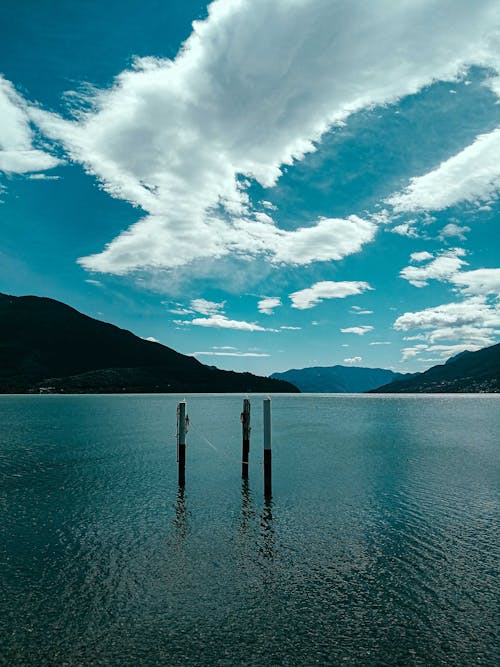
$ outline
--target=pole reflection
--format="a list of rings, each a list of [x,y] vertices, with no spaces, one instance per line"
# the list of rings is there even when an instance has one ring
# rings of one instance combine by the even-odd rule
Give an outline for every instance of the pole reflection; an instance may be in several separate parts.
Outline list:
[[[260,536],[261,538],[259,546],[260,553],[267,561],[274,562],[278,554],[276,546],[276,539],[274,521],[272,500],[266,497],[260,519]]]
[[[251,519],[257,514],[253,506],[252,497],[248,479],[244,478],[241,485],[241,506],[240,519],[239,532],[241,536],[247,535],[251,528]]]
[[[279,556],[276,541],[275,518],[273,511],[273,504],[270,497],[266,497],[261,512],[255,507],[250,486],[248,479],[243,479],[241,485],[241,506],[239,526],[239,534],[248,557],[252,559],[252,551],[260,569],[268,571],[270,566]]]
[[[178,488],[175,505],[175,517],[173,521],[174,530],[175,528],[176,542],[177,546],[181,546],[189,532],[189,520],[188,522],[189,513],[186,506],[185,487],[181,484]]]

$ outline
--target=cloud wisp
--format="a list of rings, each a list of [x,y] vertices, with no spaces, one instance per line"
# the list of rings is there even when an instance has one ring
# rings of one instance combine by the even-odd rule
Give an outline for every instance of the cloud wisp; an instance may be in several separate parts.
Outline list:
[[[265,297],[258,301],[257,307],[258,305],[258,311],[263,314],[270,315],[274,313],[274,310],[282,305],[281,298],[279,297]]]
[[[190,354],[195,357],[202,356],[210,356],[233,357],[243,357],[262,358],[266,358],[271,356],[270,354],[266,353],[244,352],[214,351],[198,351]]]
[[[310,287],[290,294],[289,296],[292,302],[292,307],[300,310],[309,309],[317,305],[326,299],[339,298],[344,298],[362,293],[373,289],[367,282],[361,281],[322,281],[314,284]]]
[[[16,91],[13,85],[0,75],[0,170],[8,174],[21,174],[33,172],[38,172],[58,166],[61,162],[58,158],[34,146],[35,137],[30,122],[27,103]],[[41,173],[38,177],[42,177]]]
[[[364,309],[358,306],[352,306],[351,309],[350,313],[356,315],[372,315],[374,311],[370,310]]]
[[[458,225],[455,223],[449,223],[444,226],[440,233],[438,238],[442,241],[445,241],[451,238],[456,238],[462,241],[466,241],[466,234],[471,231],[471,228],[465,225]]]
[[[215,302],[207,300],[203,298],[193,299],[190,303],[190,308],[191,312],[195,312],[199,313],[203,315],[211,316],[220,313],[224,308],[226,302]]]
[[[255,322],[250,322],[243,320],[235,320],[230,318],[224,313],[225,301],[219,302],[210,301],[204,298],[196,298],[191,300],[188,308],[184,307],[181,303],[177,303],[175,308],[168,309],[170,313],[178,315],[202,315],[205,317],[192,317],[192,319],[174,320],[174,324],[178,326],[192,326],[210,328],[229,329],[252,332],[257,331],[278,332],[278,329],[264,327]],[[224,352],[229,350],[234,351],[233,347],[223,346],[225,347],[212,347],[212,349]]]
[[[354,365],[359,363],[362,361],[362,357],[358,356],[354,356],[356,357],[346,358],[343,361],[343,362],[348,365]]]
[[[277,330],[264,327],[254,322],[250,322],[239,320],[233,320],[222,314],[214,314],[207,317],[199,318],[194,318],[190,320],[174,320],[175,324],[183,326],[193,326],[209,328],[231,329],[236,330],[253,332],[258,331],[276,332]]]
[[[364,325],[362,326],[357,326],[344,328],[340,329],[341,333],[350,333],[362,336],[369,332],[373,331],[374,327],[370,325]]]

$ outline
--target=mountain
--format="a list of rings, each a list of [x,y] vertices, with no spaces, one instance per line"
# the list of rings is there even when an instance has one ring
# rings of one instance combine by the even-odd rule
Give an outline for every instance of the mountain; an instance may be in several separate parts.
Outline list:
[[[313,367],[301,369],[293,369],[280,373],[274,373],[270,377],[276,379],[286,380],[299,388],[301,392],[348,393],[360,393],[365,392],[397,379],[402,379],[410,375],[395,373],[389,370],[336,365],[331,367]]]
[[[457,353],[456,355],[455,355],[449,358],[445,361],[445,364],[448,364],[458,359],[464,355],[466,355],[470,353],[470,351],[468,350]]]
[[[443,365],[438,365],[409,379],[390,383],[373,390],[374,393],[457,393],[500,392],[500,343],[474,352],[463,352],[450,359]]]
[[[157,343],[144,340],[125,330],[89,317],[62,303],[48,298],[30,296],[16,297],[0,293],[0,393],[19,393],[47,391],[86,393],[153,392],[296,392],[297,388],[287,382],[241,373],[226,371],[204,365],[194,358]]]

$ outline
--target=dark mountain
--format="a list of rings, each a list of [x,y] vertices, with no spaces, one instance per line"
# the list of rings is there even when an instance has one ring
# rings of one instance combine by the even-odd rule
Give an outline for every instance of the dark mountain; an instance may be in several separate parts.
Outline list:
[[[464,352],[450,359],[443,365],[434,366],[428,370],[409,379],[390,383],[373,390],[377,393],[439,393],[500,392],[500,343],[474,352]]]
[[[0,293],[0,393],[35,392],[51,386],[55,391],[96,393],[137,392],[296,392],[297,388],[287,383],[246,373],[231,372],[203,365],[195,358],[183,355],[161,344],[144,340],[127,331],[84,315],[62,303],[51,299],[32,296],[15,297]]]
[[[285,380],[295,385],[303,392],[348,393],[362,393],[397,379],[401,379],[410,376],[388,370],[337,365],[330,367],[313,367],[301,369],[293,369],[280,373],[271,374],[271,378]]]
[[[445,361],[445,364],[448,364],[458,359],[464,355],[466,355],[470,353],[470,351],[466,350],[468,351],[463,351],[449,358]]]

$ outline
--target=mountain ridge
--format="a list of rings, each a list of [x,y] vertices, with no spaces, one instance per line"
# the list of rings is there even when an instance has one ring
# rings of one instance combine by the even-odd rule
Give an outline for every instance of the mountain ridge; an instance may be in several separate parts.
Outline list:
[[[0,293],[0,393],[22,393],[48,391],[77,393],[168,392],[294,392],[299,390],[289,383],[245,373],[226,371],[210,366],[206,366],[193,357],[187,356],[159,343],[145,340],[129,331],[86,315],[66,304],[48,297],[28,296],[18,297]]]
[[[299,388],[301,392],[312,393],[316,392],[333,393],[362,393],[392,381],[396,378],[403,378],[411,375],[398,373],[387,369],[352,366],[337,365],[331,366],[318,366],[299,369],[292,369],[279,373],[273,373],[270,378],[281,379],[291,382]]]
[[[500,393],[500,343],[474,352],[467,351],[457,355],[441,365],[437,365],[411,378],[389,383],[374,389],[369,393]]]

